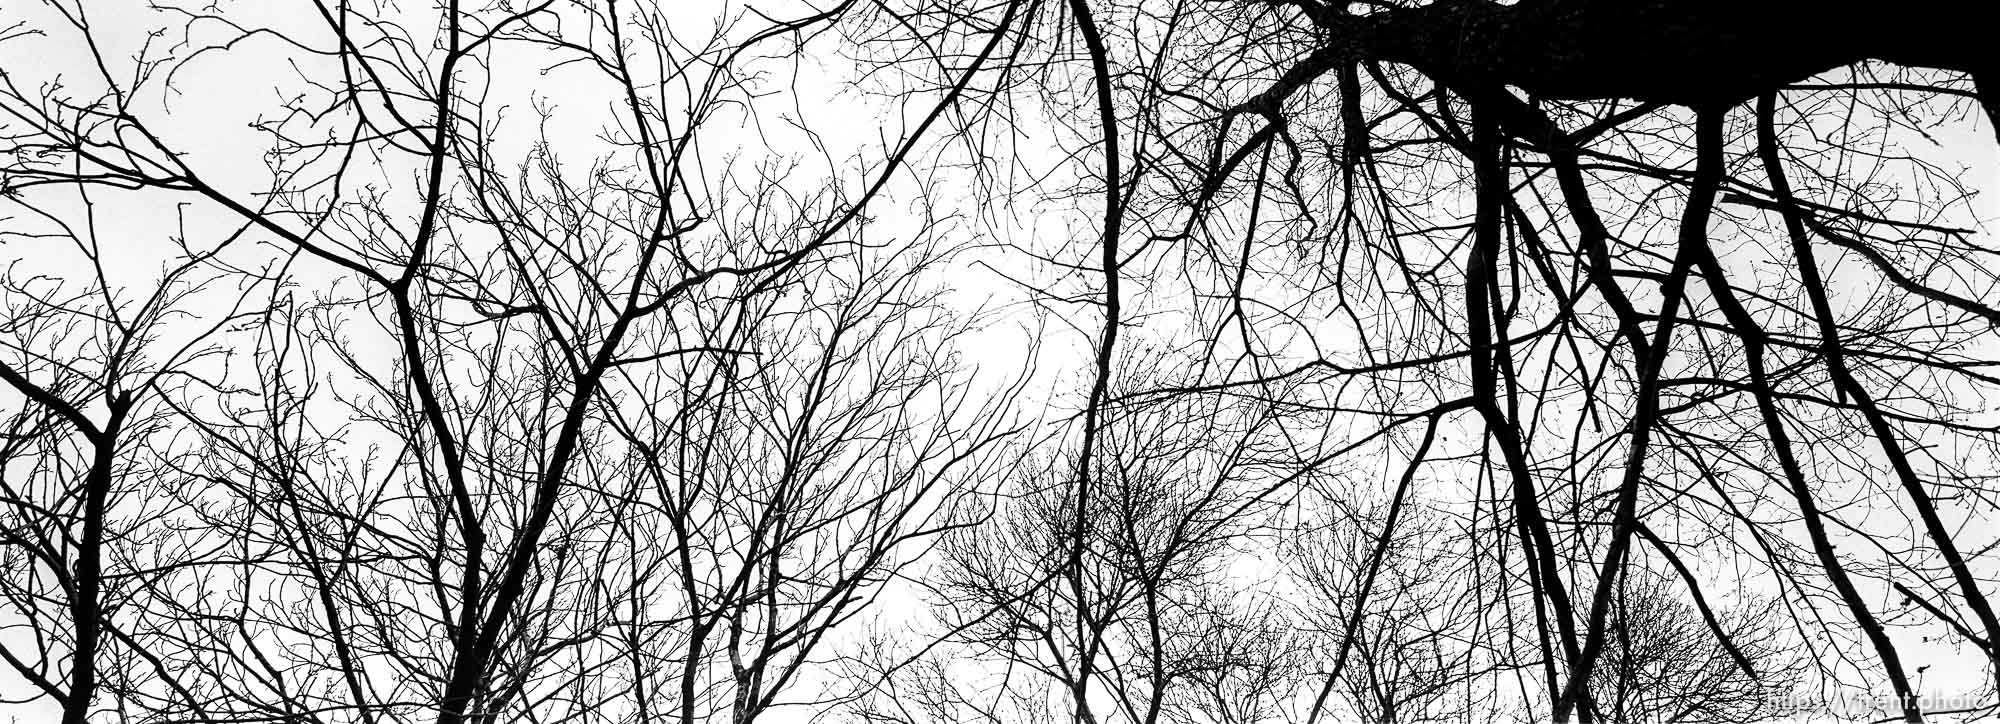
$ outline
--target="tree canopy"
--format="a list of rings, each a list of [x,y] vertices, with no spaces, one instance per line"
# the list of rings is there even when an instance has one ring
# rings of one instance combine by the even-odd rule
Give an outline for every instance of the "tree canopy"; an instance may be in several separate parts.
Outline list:
[[[788,721],[1199,724],[1473,721],[1738,722],[1818,714],[1919,722],[2000,712],[2000,509],[1995,207],[1978,193],[2000,182],[2000,57],[1985,50],[1981,4],[1683,0],[841,0],[836,2],[37,0],[0,7],[0,699],[32,720],[173,722]]]

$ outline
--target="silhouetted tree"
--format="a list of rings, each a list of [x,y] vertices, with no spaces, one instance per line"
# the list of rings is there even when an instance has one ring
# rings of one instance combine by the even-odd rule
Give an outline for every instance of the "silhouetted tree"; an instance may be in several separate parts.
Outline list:
[[[2000,707],[1994,518],[1996,269],[1973,193],[1990,166],[2000,73],[1975,2],[1934,0],[1894,8],[1799,0],[934,1],[695,7],[638,0],[106,4],[45,0],[0,8],[0,383],[1,697],[66,721],[754,721],[785,705],[877,721],[1231,722],[1372,719],[1734,720],[1781,714],[1779,691],[1888,688],[1897,718],[1924,721],[1918,672],[1939,656],[1979,670],[1968,715]]]

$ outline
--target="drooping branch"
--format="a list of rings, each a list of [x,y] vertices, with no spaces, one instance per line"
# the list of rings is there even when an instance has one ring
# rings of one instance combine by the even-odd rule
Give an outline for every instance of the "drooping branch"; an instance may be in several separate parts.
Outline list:
[[[1607,623],[1616,584],[1621,577],[1631,536],[1639,524],[1637,506],[1652,429],[1660,419],[1659,390],[1665,350],[1671,350],[1676,310],[1683,301],[1684,287],[1695,261],[1695,248],[1706,245],[1707,224],[1724,177],[1723,138],[1723,111],[1711,109],[1700,112],[1697,122],[1697,175],[1683,213],[1679,243],[1673,267],[1661,289],[1661,318],[1646,349],[1661,353],[1645,355],[1641,362],[1636,408],[1631,425],[1631,441],[1623,480],[1618,492],[1612,538],[1601,568],[1591,605],[1581,659],[1574,663],[1563,696],[1555,703],[1555,720],[1565,721],[1571,708],[1585,701],[1585,686],[1606,643]]]

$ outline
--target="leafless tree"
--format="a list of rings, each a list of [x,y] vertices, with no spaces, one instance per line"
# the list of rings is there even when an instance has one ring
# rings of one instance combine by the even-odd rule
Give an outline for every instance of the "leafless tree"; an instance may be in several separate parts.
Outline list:
[[[1280,655],[1290,646],[1269,602],[1236,589],[1241,573],[1223,569],[1229,551],[1255,535],[1261,518],[1270,513],[1268,477],[1282,451],[1263,448],[1263,431],[1273,423],[1267,407],[1222,405],[1197,398],[1123,407],[1100,424],[1084,540],[1072,539],[1077,462],[1065,459],[1026,468],[993,506],[971,513],[991,522],[964,528],[949,538],[935,584],[949,611],[950,640],[999,667],[1045,678],[1062,697],[1059,709],[1102,720],[1261,722],[1288,689],[1293,668]],[[1081,549],[1081,564],[1065,562]]]
[[[1780,592],[1784,612],[1833,639],[1813,661],[1828,679],[1893,691],[1896,716],[1922,719],[1903,637],[1957,640],[1987,672],[1982,701],[1994,701],[1991,504],[1979,462],[1993,453],[1993,425],[1983,408],[1995,310],[1981,301],[1995,285],[1963,176],[1921,146],[1949,125],[1968,148],[1967,122],[1989,122],[1991,68],[1964,30],[1972,5],[1940,2],[1885,17],[1855,4],[1435,1],[1029,5],[1044,43],[1020,45],[1054,116],[1097,123],[1054,122],[1073,150],[1057,162],[1105,203],[1092,235],[1040,255],[1092,271],[1078,295],[1105,319],[1081,449],[1123,400],[1097,391],[1125,376],[1115,351],[1146,315],[1180,321],[1209,356],[1196,379],[1177,379],[1157,394],[1257,397],[1324,422],[1320,438],[1287,437],[1306,468],[1336,468],[1364,449],[1416,467],[1426,455],[1380,444],[1419,424],[1433,429],[1455,486],[1433,493],[1475,532],[1477,569],[1494,577],[1488,605],[1519,604],[1530,613],[1491,635],[1532,643],[1544,686],[1523,693],[1557,721],[1597,717],[1593,679],[1610,646],[1619,588],[1639,549],[1702,573],[1676,577],[1687,586],[1725,561],[1754,561],[1757,585]],[[1091,489],[1070,493],[1077,521],[1092,519]],[[1884,609],[1885,593],[1911,605]]]
[[[1801,681],[1804,662],[1784,637],[1787,632],[1756,610],[1754,600],[1715,613],[1683,602],[1677,583],[1634,570],[1622,584],[1610,621],[1612,641],[1591,685],[1600,714],[1609,722],[1732,722],[1768,720],[1797,714],[1795,686]]]
[[[594,0],[391,3],[36,0],[0,7],[0,391],[0,697],[62,721],[754,721],[791,713],[885,721],[1223,722],[1369,720],[1733,721],[1784,714],[1781,693],[1798,687],[1891,693],[1888,718],[1992,714],[2000,697],[1994,518],[1996,269],[1975,194],[1989,179],[1999,77],[1975,2],[1548,0],[805,2],[779,7]],[[1926,711],[1921,671],[1945,658],[1962,670],[1958,711]]]
[[[1472,558],[1456,547],[1468,537],[1449,529],[1441,515],[1420,509],[1419,495],[1404,496],[1373,509],[1339,498],[1327,507],[1340,513],[1303,532],[1287,555],[1307,593],[1296,604],[1323,642],[1318,659],[1331,662],[1319,700],[1333,693],[1348,715],[1332,717],[1335,721],[1398,722],[1459,721],[1478,718],[1487,697],[1476,687],[1501,665],[1480,648],[1480,627],[1488,622]]]
[[[179,203],[254,239],[279,271],[254,274],[202,247],[133,303],[100,274],[82,293],[24,280],[10,383],[22,393],[14,467],[25,472],[10,514],[10,594],[34,643],[11,662],[75,723],[115,710],[122,717],[305,721],[754,720],[776,706],[838,695],[843,686],[814,675],[815,658],[939,528],[959,490],[986,477],[994,444],[1012,433],[1005,398],[974,397],[953,343],[978,313],[944,308],[933,267],[953,252],[950,217],[926,213],[927,181],[895,182],[959,94],[964,77],[912,113],[912,125],[866,158],[739,156],[761,138],[710,129],[764,118],[765,46],[809,41],[839,9],[780,20],[751,16],[690,35],[660,7],[541,2],[515,7],[374,8],[308,3],[279,18],[243,6],[148,7],[161,29],[129,49],[99,4],[46,3],[10,43],[79,43],[94,77],[5,78],[6,178],[13,202],[58,224],[86,221],[57,194],[123,193],[132,209]],[[260,177],[188,149],[182,80],[206,62],[293,63],[286,96],[254,124],[268,167]],[[260,310],[200,317],[189,329],[225,330],[242,363],[192,374],[197,389],[140,406],[207,346],[145,358],[192,271],[273,287]],[[518,77],[556,78],[591,89],[574,113]],[[876,229],[864,209],[895,198],[914,214]],[[99,239],[68,233],[95,255]]]

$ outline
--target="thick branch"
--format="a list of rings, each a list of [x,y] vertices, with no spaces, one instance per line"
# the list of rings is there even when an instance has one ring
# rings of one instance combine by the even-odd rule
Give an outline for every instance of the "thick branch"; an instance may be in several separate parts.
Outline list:
[[[1481,0],[1446,0],[1418,8],[1328,19],[1329,29],[1351,38],[1351,48],[1369,59],[1408,64],[1441,81],[1516,86],[1537,97],[1559,99],[1627,98],[1687,105],[1732,104],[1823,72],[1871,59],[1909,66],[1978,73],[1993,64],[1979,35],[1982,5],[1962,0],[1933,0],[1899,4],[1892,9],[1853,0],[1529,0],[1505,7]]]

